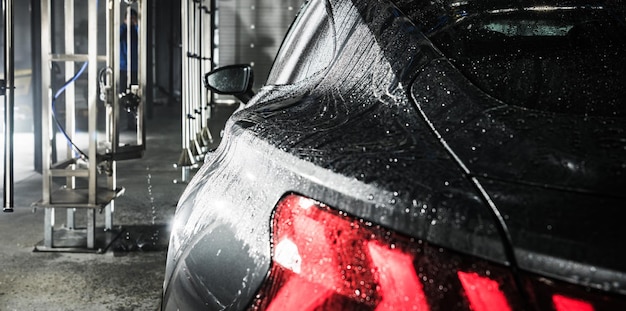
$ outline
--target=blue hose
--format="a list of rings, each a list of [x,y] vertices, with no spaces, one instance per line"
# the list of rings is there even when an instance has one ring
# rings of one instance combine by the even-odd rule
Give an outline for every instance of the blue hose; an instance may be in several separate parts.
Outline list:
[[[88,66],[88,62],[85,62],[76,74],[61,87],[55,94],[52,99],[52,116],[56,123],[57,127],[65,137],[70,147],[72,147],[76,152],[80,154],[81,158],[88,159],[88,157],[71,139],[61,124],[58,120],[56,116],[55,109],[55,102],[71,83],[75,82],[82,74]]]

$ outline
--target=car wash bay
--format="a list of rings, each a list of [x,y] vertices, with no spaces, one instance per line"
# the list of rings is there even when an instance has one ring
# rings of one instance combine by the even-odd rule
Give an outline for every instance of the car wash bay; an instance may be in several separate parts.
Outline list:
[[[261,85],[283,36],[302,1],[273,1],[261,4],[256,1],[98,1],[94,4],[68,0],[34,1],[3,1],[14,15],[3,19],[3,34],[14,39],[3,46],[5,80],[13,94],[0,97],[5,107],[13,106],[13,131],[6,127],[5,154],[14,156],[12,163],[3,165],[5,180],[13,180],[3,190],[6,213],[0,213],[0,310],[154,310],[159,306],[170,225],[178,199],[187,184],[201,164],[204,154],[219,144],[220,128],[239,104],[234,98],[213,96],[203,88],[200,76],[211,68],[236,63],[247,63],[255,67],[256,87]],[[137,11],[137,40],[128,34],[129,42],[137,41],[137,79],[124,82],[118,42],[125,36],[118,32],[131,11]],[[102,187],[112,194],[101,200]]]

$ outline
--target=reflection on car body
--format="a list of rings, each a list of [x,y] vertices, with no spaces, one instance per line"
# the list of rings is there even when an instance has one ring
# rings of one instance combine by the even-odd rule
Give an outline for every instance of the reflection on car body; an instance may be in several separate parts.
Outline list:
[[[228,121],[221,145],[197,173],[180,200],[170,242],[164,287],[163,310],[529,310],[618,310],[626,308],[626,250],[621,247],[626,236],[620,229],[626,186],[626,127],[623,83],[626,79],[625,5],[617,1],[550,3],[543,1],[376,1],[308,0],[287,35],[264,87]]]

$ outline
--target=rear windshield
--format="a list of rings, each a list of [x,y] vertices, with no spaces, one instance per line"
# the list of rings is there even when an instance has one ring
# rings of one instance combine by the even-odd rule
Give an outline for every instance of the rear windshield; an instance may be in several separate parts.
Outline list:
[[[532,5],[502,6],[502,1],[490,7],[487,1],[477,1],[477,5],[464,0],[448,3],[398,0],[398,4],[403,11],[407,12],[438,49],[472,82],[486,93],[506,103],[532,109],[562,113],[593,116],[624,117],[626,110],[626,22],[622,9],[603,4],[586,5],[574,4],[563,6]]]

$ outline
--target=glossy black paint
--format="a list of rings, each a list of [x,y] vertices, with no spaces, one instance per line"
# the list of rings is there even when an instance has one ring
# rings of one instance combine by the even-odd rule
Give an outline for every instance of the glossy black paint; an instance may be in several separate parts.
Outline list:
[[[609,216],[620,214],[624,208],[626,165],[626,124],[623,118],[591,117],[535,111],[507,105],[486,96],[466,81],[447,63],[440,61],[423,68],[412,91],[413,97],[446,142],[467,167],[471,174],[477,176],[506,219],[507,227],[511,230],[518,260],[521,268],[574,281],[584,280],[585,284],[625,293],[626,267],[623,250],[615,247],[624,240],[625,234],[615,229],[620,227],[622,219]],[[442,106],[441,98],[449,98]]]
[[[181,198],[170,242],[165,284],[164,309],[192,309],[245,310],[266,276],[270,263],[269,227],[273,206],[287,193],[300,193],[360,218],[430,243],[506,265],[516,262],[522,270],[623,294],[626,255],[620,245],[626,236],[617,229],[626,187],[624,119],[575,117],[514,107],[489,97],[470,84],[423,35],[420,28],[389,1],[312,1],[286,39],[292,53],[280,53],[267,84],[250,102],[248,107],[236,113],[228,122],[222,143],[216,152],[210,155]],[[510,233],[515,258],[507,257],[507,240],[491,208],[496,207]],[[299,37],[312,41],[300,50],[294,47]]]

